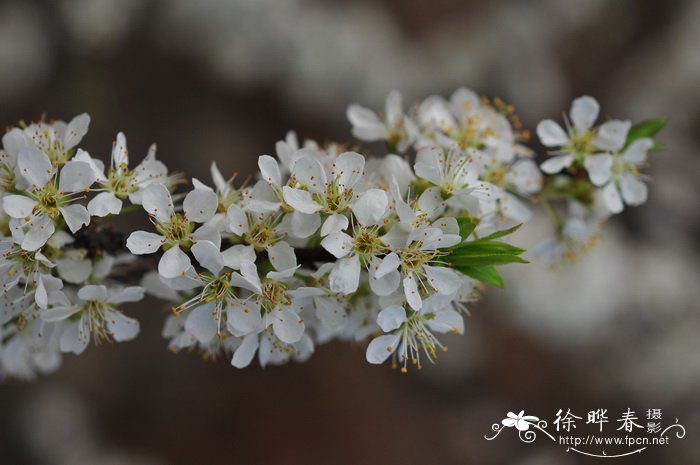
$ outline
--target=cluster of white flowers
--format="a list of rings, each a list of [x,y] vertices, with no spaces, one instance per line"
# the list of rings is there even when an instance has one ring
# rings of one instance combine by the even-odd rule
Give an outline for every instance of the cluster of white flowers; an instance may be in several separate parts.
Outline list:
[[[477,299],[484,283],[503,285],[495,265],[525,261],[519,256],[525,251],[501,240],[533,216],[529,204],[543,203],[554,222],[558,235],[538,248],[547,261],[566,259],[592,241],[601,219],[647,199],[640,171],[653,144],[644,127],[631,130],[630,122],[609,121],[594,130],[599,105],[589,96],[574,101],[566,131],[549,119],[536,128],[543,145],[560,148],[539,169],[512,107],[497,99],[491,102],[461,88],[448,99],[433,95],[405,112],[398,91],[388,94],[384,116],[354,104],[347,109],[354,136],[365,142],[385,141],[390,153],[371,159],[337,144],[321,145],[310,140],[300,145],[294,132],[276,144],[276,157],[263,155],[257,160],[261,175],[252,185],[236,186],[211,165],[212,186],[195,178],[188,193],[174,193],[183,180],[155,158],[155,146],[140,164],[130,170],[125,137],[120,133],[114,143],[109,167],[76,146],[87,131],[90,117],[81,114],[68,124],[43,122],[13,128],[4,135],[0,164],[3,302],[0,311],[0,372],[23,378],[58,367],[63,352],[81,353],[90,340],[124,341],[137,336],[138,322],[124,315],[116,305],[141,300],[145,290],[173,304],[163,332],[172,350],[195,349],[209,357],[225,356],[238,369],[249,365],[257,354],[261,366],[309,358],[317,345],[335,339],[360,342],[372,337],[365,354],[369,363],[380,364],[389,358],[405,372],[410,363],[420,368],[425,359],[433,363],[439,350],[446,350],[437,335],[463,332],[466,304]],[[150,231],[136,231],[114,245],[94,240],[109,219],[131,208],[146,210],[153,226]],[[138,287],[123,284],[131,266],[153,254],[157,259]],[[553,200],[569,204],[570,216],[563,221]]]

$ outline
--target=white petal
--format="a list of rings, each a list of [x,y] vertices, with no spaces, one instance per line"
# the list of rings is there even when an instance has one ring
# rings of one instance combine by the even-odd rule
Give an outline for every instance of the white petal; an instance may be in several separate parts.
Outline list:
[[[364,174],[365,158],[361,154],[353,152],[346,152],[339,155],[333,163],[332,174],[336,179],[339,186],[346,189],[352,189]]]
[[[388,135],[384,124],[373,111],[352,103],[347,109],[346,116],[353,126],[352,131],[353,135],[358,139],[369,142],[385,139]]]
[[[313,156],[304,156],[295,160],[292,169],[293,174],[296,179],[311,192],[318,193],[323,191],[326,186],[326,177],[324,168],[318,160]]]
[[[621,175],[620,182],[620,187],[623,199],[627,205],[636,206],[640,205],[646,202],[648,195],[648,189],[646,184],[640,180],[630,172],[625,172]]]
[[[90,167],[94,175],[96,181],[104,182],[108,180],[104,174],[104,164],[101,160],[93,158],[89,155],[89,153],[79,148],[76,153],[70,161],[79,161],[87,163]]]
[[[227,217],[229,224],[229,229],[235,234],[241,236],[248,232],[249,228],[247,215],[242,208],[237,205],[230,205],[227,211]]]
[[[68,258],[57,260],[56,264],[59,276],[66,281],[75,284],[80,284],[85,282],[89,278],[92,273],[93,268],[91,260],[87,259],[82,259]]]
[[[203,223],[211,219],[216,212],[218,205],[218,200],[216,194],[210,190],[195,189],[188,193],[183,202],[183,209],[187,219],[194,222]]]
[[[366,356],[367,361],[372,364],[382,364],[397,348],[400,338],[400,334],[398,335],[385,335],[374,338],[367,347]]]
[[[380,189],[369,189],[362,194],[359,198],[352,203],[351,208],[359,223],[363,226],[367,227],[378,224],[383,220],[388,206],[389,200],[385,191]]]
[[[653,140],[649,138],[640,138],[631,143],[624,153],[623,158],[627,161],[636,165],[641,165],[646,162],[647,156],[647,152],[654,146]]]
[[[407,317],[405,309],[399,305],[392,305],[379,312],[377,316],[377,323],[384,332],[387,333],[392,331],[398,328],[407,321]]]
[[[298,211],[309,214],[317,212],[323,207],[314,201],[310,192],[304,190],[288,187],[290,186],[283,186],[283,196],[286,203]]]
[[[359,281],[361,269],[359,258],[355,256],[339,259],[336,263],[329,276],[329,286],[332,291],[347,295],[356,291],[359,285]]]
[[[241,261],[246,260],[252,262],[256,261],[256,255],[253,246],[239,244],[231,247],[223,251],[222,254],[224,265],[229,268],[236,270],[240,269]]]
[[[215,315],[216,308],[213,302],[199,306],[191,311],[185,322],[185,330],[197,339],[201,343],[205,344],[211,341],[217,333],[217,322],[215,318],[216,314]]]
[[[463,285],[463,279],[453,270],[449,268],[424,265],[424,269],[429,283],[439,294],[447,295],[455,292]]]
[[[268,256],[274,268],[278,271],[282,271],[298,267],[297,266],[297,259],[293,248],[287,242],[279,242],[267,249]]]
[[[217,247],[221,247],[221,234],[217,228],[207,225],[203,225],[198,228],[192,233],[192,237],[195,241],[206,240],[212,243]]]
[[[145,210],[156,218],[158,222],[164,223],[168,223],[174,214],[174,208],[171,196],[167,188],[162,183],[152,183],[143,190],[141,201]]]
[[[548,119],[542,121],[537,125],[536,132],[542,144],[548,147],[559,147],[567,144],[569,140],[568,136],[562,127],[552,120]]]
[[[164,241],[164,237],[157,234],[144,231],[136,231],[131,233],[127,240],[126,245],[129,250],[134,254],[138,255],[145,254],[150,254],[155,252],[160,248]]]
[[[217,246],[211,242],[206,240],[200,240],[193,245],[191,249],[194,256],[200,265],[210,271],[217,276],[224,266],[223,257]]]
[[[212,162],[210,166],[210,171],[211,177],[215,186],[218,191],[223,191],[228,188],[228,184],[218,168],[216,162]]]
[[[397,290],[401,282],[400,273],[396,270],[387,273],[380,278],[375,275],[380,266],[381,260],[376,257],[373,257],[370,267],[369,274],[369,282],[372,292],[379,296],[388,296]]]
[[[35,147],[31,147],[21,150],[18,156],[17,165],[19,172],[32,186],[40,188],[45,186],[54,173],[54,169],[48,156]]]
[[[397,90],[395,89],[390,91],[385,100],[385,118],[388,123],[393,126],[397,126],[400,124],[403,117],[403,111],[402,94]]]
[[[59,191],[67,193],[80,192],[84,191],[94,183],[97,177],[90,164],[80,161],[72,161],[65,164],[60,173],[59,182]]]
[[[79,298],[84,301],[98,301],[103,302],[107,301],[108,297],[107,288],[103,285],[86,285],[79,290],[78,295]]]
[[[560,156],[555,156],[548,159],[540,165],[541,170],[548,174],[555,174],[559,172],[563,169],[570,166],[574,160],[574,155],[562,155]]]
[[[35,251],[43,246],[55,231],[55,226],[52,220],[46,215],[42,215],[42,216],[34,218],[30,226],[29,231],[25,234],[21,245],[22,249],[29,251]]]
[[[110,192],[102,192],[89,201],[87,208],[90,215],[94,216],[103,217],[111,214],[116,215],[120,213],[123,202],[113,194]]]
[[[326,236],[331,233],[340,231],[344,230],[348,227],[349,223],[348,219],[345,215],[339,214],[333,214],[327,218],[323,224],[322,228],[320,233],[322,237]]]
[[[607,207],[611,212],[616,214],[622,212],[624,208],[623,202],[619,192],[615,183],[613,181],[603,188],[603,199]]]
[[[321,218],[318,213],[308,214],[298,211],[294,211],[291,215],[291,231],[294,237],[302,239],[308,238],[316,232],[321,225]]]
[[[601,186],[608,182],[612,174],[611,170],[613,162],[613,155],[607,154],[596,154],[586,157],[584,164],[585,167],[588,172],[591,182],[597,186]]]
[[[416,156],[416,161],[414,168],[416,175],[429,181],[434,184],[439,185],[443,182],[443,173],[441,160],[443,159],[443,150],[436,147],[431,147],[419,150]]]
[[[64,320],[82,310],[80,306],[70,305],[54,305],[49,309],[41,312],[40,316],[43,322],[55,322]]]
[[[128,153],[125,135],[121,132],[119,132],[113,145],[111,157],[112,166],[120,172],[122,172],[128,168],[129,159],[128,158]]]
[[[598,135],[595,141],[596,146],[604,150],[616,151],[621,149],[624,145],[631,125],[630,121],[611,120],[601,125],[598,129]]]
[[[160,259],[158,266],[158,271],[160,275],[166,278],[174,278],[181,275],[184,275],[191,266],[191,262],[188,256],[177,246],[175,246],[167,250]]]
[[[140,286],[131,286],[124,288],[115,293],[107,299],[107,302],[113,304],[117,305],[122,303],[133,302],[137,302],[142,300],[145,292],[145,288]]]
[[[395,252],[391,252],[384,257],[381,262],[376,272],[376,277],[380,278],[393,271],[397,270],[401,262],[400,258]]]
[[[73,118],[66,129],[63,141],[63,146],[64,150],[68,150],[76,146],[82,139],[87,132],[90,122],[90,117],[86,112]]]
[[[329,298],[319,298],[314,300],[316,308],[316,315],[326,329],[330,331],[336,331],[342,328],[347,321],[347,313],[344,307],[340,303],[333,299]]]
[[[120,312],[108,310],[105,313],[105,319],[107,328],[116,342],[121,342],[131,340],[135,338],[139,332],[140,328],[139,322],[132,318],[126,316]]]
[[[599,113],[599,104],[595,99],[589,96],[583,96],[573,100],[570,112],[571,120],[578,131],[582,132],[590,129],[597,118]]]
[[[451,332],[463,334],[464,330],[464,321],[462,315],[454,310],[448,309],[446,310],[442,310],[435,313],[435,318],[431,320],[427,320],[427,324],[431,330],[442,333]]]
[[[68,205],[59,209],[69,229],[74,233],[79,230],[83,226],[90,224],[90,215],[86,208],[82,205],[76,204]]]
[[[240,274],[234,273],[230,276],[231,285],[235,287],[240,287],[251,291],[252,292],[260,294],[261,292],[261,282],[257,272],[257,268],[254,263],[245,260],[240,263]]]
[[[232,304],[227,310],[227,325],[229,330],[236,336],[242,336],[259,332],[262,328],[262,317],[260,308],[260,304],[253,300],[249,300],[244,302]]]
[[[244,338],[242,343],[235,351],[231,361],[231,365],[237,368],[245,368],[250,364],[259,346],[258,335],[256,334],[250,334]]]
[[[408,274],[403,280],[403,286],[406,299],[411,308],[418,312],[422,306],[422,299],[419,293],[417,282],[417,280],[412,274]]]
[[[86,317],[81,317],[79,321],[70,323],[65,326],[60,338],[60,348],[62,352],[71,352],[77,355],[81,354],[88,345],[90,337],[90,333]]]
[[[276,159],[268,155],[261,155],[258,160],[258,165],[261,174],[261,178],[274,186],[279,188],[281,185],[281,175],[279,165]]]
[[[285,307],[279,310],[273,310],[272,319],[273,317],[272,324],[275,335],[283,342],[290,344],[292,344],[300,340],[304,333],[305,325],[298,315],[289,308]]]
[[[32,216],[34,207],[38,205],[37,201],[29,197],[22,195],[7,195],[2,198],[3,204],[3,210],[11,217],[20,219],[24,219]]]
[[[337,232],[327,235],[321,242],[321,246],[337,258],[343,258],[351,252],[353,245],[353,238],[343,232]]]

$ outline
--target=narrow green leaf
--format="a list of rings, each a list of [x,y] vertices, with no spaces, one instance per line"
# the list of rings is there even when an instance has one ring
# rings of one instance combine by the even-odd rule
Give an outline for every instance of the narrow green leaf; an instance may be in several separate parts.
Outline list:
[[[512,263],[530,263],[523,258],[516,255],[498,254],[493,254],[491,255],[478,255],[467,257],[452,257],[447,260],[456,268],[463,266],[475,266],[498,265],[502,265]]]
[[[459,271],[472,278],[482,282],[500,287],[504,287],[504,282],[501,276],[493,266],[466,266],[458,268]]]
[[[650,138],[654,136],[664,128],[668,121],[663,118],[657,118],[643,121],[632,126],[627,137],[624,148],[628,147],[633,142],[638,139],[647,137]]]
[[[466,242],[452,249],[451,255],[462,256],[480,255],[501,254],[518,255],[524,253],[525,249],[520,248],[503,242],[491,241],[484,242],[478,241]]]
[[[487,236],[478,239],[478,241],[487,241],[503,237],[511,234],[518,230],[523,224],[520,224],[513,227],[503,230],[495,232]]]

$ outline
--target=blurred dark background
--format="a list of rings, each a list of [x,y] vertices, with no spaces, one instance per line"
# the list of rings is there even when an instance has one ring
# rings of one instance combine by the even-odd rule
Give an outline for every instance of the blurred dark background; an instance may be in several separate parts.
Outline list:
[[[652,155],[652,186],[648,205],[629,210],[609,224],[599,247],[572,266],[551,273],[536,264],[507,270],[507,290],[491,290],[483,301],[472,306],[465,337],[448,337],[449,353],[441,356],[438,365],[404,375],[385,367],[367,365],[363,347],[334,343],[320,347],[308,364],[236,370],[225,360],[204,363],[196,354],[169,354],[160,332],[167,309],[154,299],[127,309],[143,323],[140,338],[130,343],[89,348],[82,357],[67,356],[59,373],[30,383],[7,381],[0,385],[0,461],[3,465],[232,464],[472,464],[567,465],[593,462],[542,440],[524,445],[509,431],[491,443],[483,438],[508,411],[525,411],[551,421],[560,407],[585,417],[587,411],[607,407],[612,421],[625,409],[663,408],[665,425],[677,417],[689,432],[686,438],[616,462],[623,464],[699,464],[700,392],[698,253],[700,157],[700,2],[650,0],[424,1],[122,0],[0,1],[0,121],[5,125],[46,115],[67,120],[85,110],[93,117],[89,133],[80,146],[107,161],[116,131],[126,132],[131,157],[139,161],[152,141],[158,142],[158,156],[171,168],[208,181],[209,161],[216,160],[224,173],[253,174],[259,154],[274,154],[274,143],[292,128],[302,137],[353,143],[343,112],[352,101],[379,109],[388,90],[400,88],[408,102],[436,92],[447,96],[460,85],[514,103],[527,128],[534,128],[539,119],[558,116],[578,94],[597,96],[605,116],[641,119],[664,116],[672,120],[660,139],[669,149]],[[530,247],[546,232],[546,223],[537,217],[517,240]]]

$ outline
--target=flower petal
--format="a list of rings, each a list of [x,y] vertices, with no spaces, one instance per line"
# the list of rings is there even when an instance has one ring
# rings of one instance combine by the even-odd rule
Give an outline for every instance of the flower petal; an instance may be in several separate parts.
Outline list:
[[[185,324],[185,330],[197,339],[200,343],[205,344],[211,341],[217,333],[216,308],[214,302],[210,302],[199,306],[193,309],[187,317]]]
[[[127,248],[134,254],[138,255],[155,253],[160,248],[164,241],[164,237],[157,234],[144,231],[134,231],[129,236],[126,243]]]
[[[240,236],[241,236],[248,232],[249,228],[248,219],[246,214],[240,206],[236,205],[230,205],[227,211],[227,217],[230,231]]]
[[[646,202],[648,195],[648,190],[647,185],[636,176],[629,172],[625,172],[621,175],[620,182],[620,190],[625,203],[632,206],[638,206]]]
[[[602,193],[604,202],[607,207],[611,212],[616,214],[622,212],[624,208],[623,202],[615,182],[611,182],[606,185],[603,189]]]
[[[186,217],[191,221],[199,223],[203,223],[210,220],[215,215],[218,205],[218,199],[215,193],[211,190],[195,189],[188,193],[183,202],[183,209]]]
[[[259,346],[259,338],[257,334],[250,334],[244,338],[242,343],[235,351],[231,361],[231,365],[237,368],[245,368],[250,364]]]
[[[562,155],[560,156],[555,156],[548,159],[540,165],[542,171],[548,174],[555,174],[559,172],[563,169],[570,166],[574,160],[574,155]]]
[[[332,270],[329,276],[329,286],[332,291],[347,295],[356,291],[359,285],[361,267],[359,259],[356,255],[338,260]]]
[[[62,207],[59,209],[69,229],[74,233],[79,230],[83,226],[87,226],[90,222],[90,215],[87,209],[83,205],[73,204]]]
[[[367,347],[366,356],[367,361],[372,364],[382,364],[397,348],[400,338],[400,334],[398,335],[384,335],[374,338]]]
[[[276,271],[282,271],[295,268],[297,267],[297,259],[293,248],[287,242],[279,242],[267,249],[269,259]]]
[[[314,201],[310,192],[300,189],[293,188],[288,186],[283,186],[283,197],[286,203],[298,211],[309,214],[315,213],[322,209],[322,206]]]
[[[407,317],[405,309],[399,305],[392,305],[382,310],[381,310],[377,316],[377,323],[384,332],[388,333],[398,328],[407,321]]]
[[[542,144],[548,147],[557,147],[565,145],[568,143],[569,139],[567,134],[562,127],[551,119],[547,119],[539,122],[536,129],[537,134]]]
[[[385,191],[380,189],[368,189],[356,200],[352,203],[351,208],[358,221],[362,226],[367,227],[379,224],[384,218],[388,206],[389,200]]]
[[[595,141],[596,146],[603,150],[616,151],[620,150],[624,145],[631,125],[631,121],[611,120],[601,125],[598,129],[598,135]]]
[[[260,170],[261,178],[270,184],[278,188],[281,186],[281,174],[279,165],[276,159],[268,155],[261,155],[258,160],[258,166]]]
[[[578,131],[581,132],[585,131],[591,128],[598,116],[600,107],[597,101],[593,98],[589,96],[582,96],[573,100],[570,112],[571,120]]]
[[[59,180],[59,191],[66,193],[82,192],[89,188],[95,181],[97,177],[95,172],[92,167],[88,163],[81,161],[69,161],[61,170]]]
[[[107,328],[116,342],[121,342],[131,340],[135,338],[138,335],[140,328],[139,322],[132,318],[126,316],[119,311],[105,310],[105,320]]]
[[[601,186],[605,184],[609,181],[612,174],[611,167],[612,169],[613,159],[612,155],[605,153],[601,154],[594,154],[587,157],[584,162],[584,166],[588,172],[591,182],[596,186]]]
[[[174,246],[166,251],[161,258],[158,265],[158,273],[165,278],[174,278],[186,274],[187,270],[191,267],[191,263],[190,259],[178,246]]]
[[[123,204],[124,203],[111,192],[102,192],[89,201],[87,208],[90,215],[99,217],[103,217],[111,214],[116,215],[120,213]]]
[[[339,232],[332,233],[325,237],[321,242],[321,246],[337,258],[341,258],[346,256],[352,251],[353,245],[353,238],[341,231]]]
[[[211,242],[206,240],[200,240],[192,246],[191,251],[199,264],[206,269],[212,272],[214,275],[218,275],[224,265],[223,257],[217,246]]]
[[[163,223],[168,223],[174,214],[174,207],[170,193],[166,187],[160,183],[153,183],[144,188],[141,200],[144,208],[147,212],[155,217],[158,222]]]

